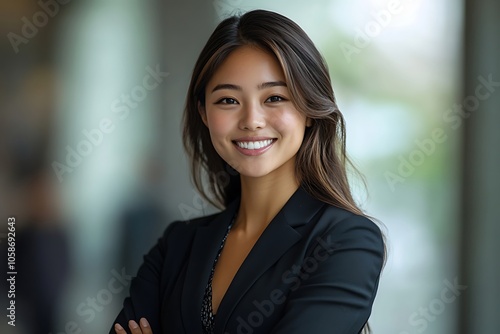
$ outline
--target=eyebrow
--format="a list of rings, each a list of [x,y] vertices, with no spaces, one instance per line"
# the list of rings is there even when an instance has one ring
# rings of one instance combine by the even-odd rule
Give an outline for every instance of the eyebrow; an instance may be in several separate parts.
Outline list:
[[[273,81],[271,82],[266,82],[258,85],[257,88],[260,90],[268,88],[280,86],[283,87],[287,87],[286,83],[282,81]],[[212,93],[218,90],[226,89],[233,90],[241,91],[243,90],[241,86],[236,85],[232,84],[218,84],[213,88]]]

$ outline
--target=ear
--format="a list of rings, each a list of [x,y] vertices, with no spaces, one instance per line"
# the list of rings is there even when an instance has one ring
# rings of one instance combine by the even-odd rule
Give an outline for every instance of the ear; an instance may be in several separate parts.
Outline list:
[[[206,113],[205,107],[202,105],[200,101],[198,101],[198,111],[202,120],[206,127],[207,126],[208,128],[208,125]]]
[[[311,118],[307,117],[306,120],[306,127],[311,127],[312,125],[313,120]]]

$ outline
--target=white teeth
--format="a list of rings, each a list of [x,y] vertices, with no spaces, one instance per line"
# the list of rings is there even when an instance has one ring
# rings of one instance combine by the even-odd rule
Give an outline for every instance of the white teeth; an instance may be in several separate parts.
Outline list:
[[[239,147],[252,150],[257,149],[258,149],[269,146],[273,141],[274,140],[271,139],[267,140],[251,142],[236,142],[236,143]]]

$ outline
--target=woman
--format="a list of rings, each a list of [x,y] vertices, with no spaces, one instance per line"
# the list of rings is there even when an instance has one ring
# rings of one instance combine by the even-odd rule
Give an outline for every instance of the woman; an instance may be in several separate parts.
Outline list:
[[[190,157],[194,183],[202,195],[213,204],[223,209],[221,213],[188,221],[171,223],[156,246],[149,252],[130,288],[130,293],[111,333],[321,333],[360,333],[367,323],[375,296],[384,259],[384,242],[379,228],[361,212],[351,196],[346,171],[344,120],[336,104],[326,65],[312,42],[297,24],[279,14],[259,10],[226,19],[218,26],[203,49],[195,66],[187,97],[184,119],[184,143]]]

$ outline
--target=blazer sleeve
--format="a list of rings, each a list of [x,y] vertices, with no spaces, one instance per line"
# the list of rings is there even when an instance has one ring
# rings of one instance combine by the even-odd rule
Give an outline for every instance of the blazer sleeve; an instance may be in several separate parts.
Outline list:
[[[337,223],[319,238],[316,245],[310,253],[308,261],[303,262],[301,273],[297,278],[298,283],[292,289],[286,300],[287,304],[283,316],[271,332],[275,334],[309,334],[313,333],[354,334],[359,333],[369,318],[385,256],[385,251],[383,238],[379,228],[369,219],[359,216],[352,216]]]
[[[140,318],[145,317],[151,325],[153,333],[161,333],[160,322],[159,323],[160,301],[161,292],[160,289],[160,279],[167,248],[167,241],[169,236],[174,228],[179,222],[172,222],[166,229],[163,235],[158,241],[156,245],[144,256],[144,261],[138,271],[137,276],[132,279],[130,287],[130,295],[124,300],[123,307],[121,311],[113,323],[109,333],[115,334],[114,325],[118,323],[129,333],[128,320],[134,320],[138,322]]]

